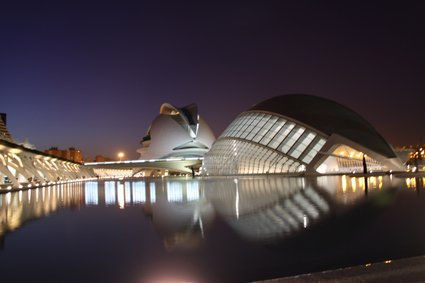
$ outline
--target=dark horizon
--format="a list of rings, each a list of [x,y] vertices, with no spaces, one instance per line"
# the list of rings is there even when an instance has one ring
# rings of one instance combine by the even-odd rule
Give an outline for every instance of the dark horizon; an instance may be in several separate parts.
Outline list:
[[[356,111],[370,122],[392,145],[424,143],[422,120],[425,88],[424,74],[425,58],[424,18],[422,14],[425,3],[410,1],[398,5],[374,0],[362,5],[353,1],[323,5],[310,0],[287,4],[277,1],[230,2],[226,3],[185,1],[181,2],[146,1],[115,6],[111,3],[59,3],[44,1],[6,7],[1,3],[0,16],[2,43],[0,47],[0,92],[4,102],[0,110],[8,115],[8,128],[15,140],[22,141],[27,138],[41,151],[53,146],[61,148],[75,147],[81,149],[86,158],[101,154],[115,158],[118,151],[125,151],[128,158],[137,158],[136,149],[163,101],[182,107],[193,102],[198,104],[199,112],[218,136],[236,115],[262,100],[278,95],[290,93],[307,93],[334,100]]]

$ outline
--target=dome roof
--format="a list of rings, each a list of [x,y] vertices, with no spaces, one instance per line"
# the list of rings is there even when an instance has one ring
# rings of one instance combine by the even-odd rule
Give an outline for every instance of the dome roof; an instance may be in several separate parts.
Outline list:
[[[340,135],[389,158],[397,157],[391,147],[386,141],[374,128],[371,124],[358,114],[352,110],[336,102],[316,96],[303,94],[289,94],[274,97],[261,102],[249,109],[251,111],[257,110],[271,112],[292,118],[312,127],[326,134],[330,135],[334,133]]]

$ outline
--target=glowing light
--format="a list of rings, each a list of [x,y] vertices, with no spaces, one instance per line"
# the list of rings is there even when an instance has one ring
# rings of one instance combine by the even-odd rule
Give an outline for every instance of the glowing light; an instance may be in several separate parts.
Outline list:
[[[238,184],[239,183],[235,182],[236,186],[236,192],[235,207],[235,213],[238,220],[239,218],[239,191]]]
[[[187,197],[187,201],[191,201],[198,200],[199,198],[200,193],[199,192],[199,183],[196,181],[191,181],[193,182],[188,182],[186,187]]]
[[[118,195],[117,193],[118,199],[118,204],[120,208],[120,209],[124,209],[125,207],[125,200],[124,189],[124,185],[120,183],[118,185]]]
[[[343,175],[342,178],[342,190],[345,194],[347,188],[347,184],[346,175]]]
[[[351,178],[351,184],[353,193],[354,192],[356,192],[356,186],[357,182],[356,184],[356,178],[352,177],[354,178]]]
[[[119,161],[123,160],[121,159],[124,158],[125,155],[124,152],[119,152],[117,155],[119,159]]]

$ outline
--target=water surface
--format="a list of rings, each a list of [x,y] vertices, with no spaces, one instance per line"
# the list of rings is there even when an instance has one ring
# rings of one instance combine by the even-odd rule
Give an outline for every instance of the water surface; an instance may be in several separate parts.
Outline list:
[[[425,214],[424,178],[397,178],[393,176],[359,177],[339,176],[311,178],[256,176],[257,177],[190,179],[140,179],[128,181],[106,181],[66,184],[0,195],[0,235],[1,239],[0,262],[1,282],[139,282],[169,280],[209,282],[241,282],[278,277],[425,254],[425,226],[423,221]]]

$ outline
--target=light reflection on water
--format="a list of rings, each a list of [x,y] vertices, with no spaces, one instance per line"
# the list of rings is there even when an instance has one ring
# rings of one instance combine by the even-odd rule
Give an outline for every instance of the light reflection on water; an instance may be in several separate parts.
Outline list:
[[[365,189],[369,190],[371,195],[385,189],[393,187],[405,187],[409,189],[415,189],[417,185],[424,184],[423,179],[408,178],[402,179],[385,176],[368,177],[367,184],[364,177],[341,176],[310,178],[261,177],[194,179],[148,179],[128,181],[92,181],[81,184],[64,184],[24,191],[12,192],[0,195],[0,236],[3,237],[7,232],[15,230],[29,220],[41,218],[62,208],[80,209],[84,207],[101,206],[114,206],[124,209],[129,206],[143,206],[146,214],[151,215],[155,227],[162,231],[168,246],[171,247],[173,241],[182,244],[182,239],[191,233],[198,234],[203,237],[206,229],[211,225],[216,214],[220,215],[240,236],[253,240],[281,238],[299,232],[324,219],[331,212],[336,213],[365,200]]]
[[[25,266],[40,277],[43,273],[44,260],[51,263],[62,279],[62,272],[68,272],[64,260],[76,270],[73,279],[79,282],[89,273],[96,279],[100,271],[104,279],[117,274],[117,270],[130,275],[130,262],[138,274],[163,275],[166,270],[170,276],[185,270],[192,275],[199,271],[202,276],[225,278],[230,282],[255,280],[371,262],[377,259],[386,259],[425,253],[425,245],[411,239],[425,237],[425,231],[415,222],[409,220],[425,217],[425,200],[421,195],[425,178],[398,178],[394,176],[354,177],[348,175],[312,178],[263,176],[232,178],[180,179],[139,179],[120,181],[113,180],[59,185],[0,195],[0,236],[3,241],[3,249],[0,253],[0,262],[8,269],[15,268],[19,271],[23,258],[30,256],[31,265]],[[43,249],[47,251],[32,256],[28,251]],[[67,212],[50,218],[50,222],[42,219],[61,211]],[[116,270],[104,267],[117,265],[116,257],[122,265]],[[20,227],[32,227],[16,233],[10,233]],[[378,240],[369,241],[377,235],[387,235]],[[50,260],[65,254],[60,261]],[[87,270],[79,260],[86,260]],[[40,265],[34,264],[34,259],[40,260]],[[12,271],[7,271],[10,276],[17,275]],[[50,231],[39,234],[43,228]],[[90,232],[82,231],[90,226]],[[78,225],[72,221],[79,218]],[[35,233],[36,239],[30,240]]]

